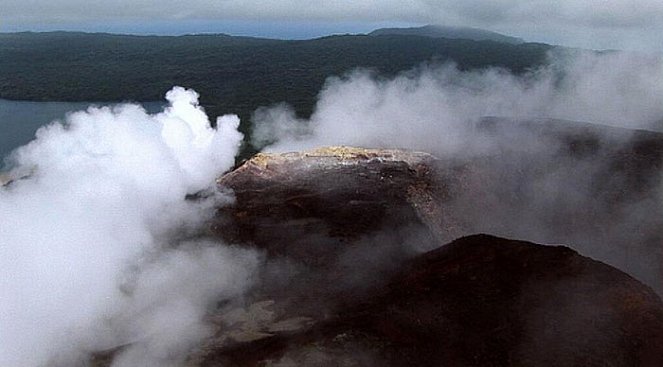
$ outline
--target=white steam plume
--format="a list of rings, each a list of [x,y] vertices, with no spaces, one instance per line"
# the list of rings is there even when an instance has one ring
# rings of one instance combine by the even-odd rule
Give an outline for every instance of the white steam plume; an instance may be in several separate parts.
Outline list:
[[[346,145],[380,147],[401,147],[439,153],[457,152],[465,148],[476,137],[469,124],[487,116],[522,118],[552,118],[591,122],[635,128],[663,128],[663,59],[619,52],[600,54],[584,52],[571,52],[565,55],[551,55],[550,65],[523,76],[517,76],[498,68],[466,72],[460,71],[453,65],[427,67],[386,80],[379,79],[369,72],[357,71],[343,78],[330,78],[321,92],[316,109],[309,121],[297,120],[292,109],[284,104],[257,110],[253,117],[255,125],[253,144],[259,147],[274,142],[267,150],[273,151],[296,150],[327,145]]]
[[[550,119],[590,122],[621,127],[663,130],[663,59],[621,52],[597,53],[567,51],[563,54],[551,54],[548,65],[521,76],[497,68],[475,71],[460,71],[454,65],[424,66],[389,79],[380,78],[369,72],[358,71],[341,78],[330,78],[321,92],[314,112],[308,120],[297,118],[293,110],[284,104],[257,110],[253,117],[255,125],[253,144],[269,151],[290,151],[330,145],[346,145],[377,148],[402,148],[427,151],[441,157],[477,164],[481,170],[474,179],[466,178],[469,188],[447,205],[447,209],[468,223],[467,234],[484,232],[542,243],[565,243],[588,255],[625,270],[663,293],[660,241],[663,224],[663,194],[660,172],[641,172],[627,180],[624,172],[632,167],[619,171],[614,153],[622,146],[627,148],[633,133],[605,135],[593,156],[573,155],[554,134],[555,129],[574,125]],[[488,116],[540,123],[553,122],[550,136],[536,133],[536,123],[527,128],[516,123],[493,135],[475,124]],[[610,199],[616,192],[624,199],[618,202]],[[657,155],[648,153],[648,157],[640,156],[640,163]],[[638,188],[636,180],[647,183]]]
[[[95,108],[71,114],[64,123],[56,122],[39,130],[36,140],[14,152],[12,157],[14,181],[0,189],[0,366],[71,366],[83,363],[89,352],[123,347],[113,365],[120,366],[168,366],[181,362],[189,348],[208,332],[202,320],[208,307],[219,299],[239,295],[249,284],[258,259],[254,253],[195,238],[195,230],[213,215],[214,205],[231,200],[214,190],[214,178],[232,167],[242,136],[237,130],[239,119],[235,116],[219,117],[216,130],[211,127],[194,91],[176,87],[165,95],[170,104],[161,114],[149,115],[138,105]],[[186,201],[185,196],[205,191],[202,199]]]

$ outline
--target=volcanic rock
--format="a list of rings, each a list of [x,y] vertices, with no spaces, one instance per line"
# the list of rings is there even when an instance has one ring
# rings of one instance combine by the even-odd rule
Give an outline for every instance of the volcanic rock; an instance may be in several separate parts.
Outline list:
[[[449,195],[451,199],[445,201],[445,210],[463,230],[462,235],[477,233],[489,233],[503,237],[526,239],[539,243],[561,243],[569,245],[583,254],[608,263],[636,277],[663,295],[663,133],[549,119],[517,121],[494,118],[485,120],[477,129],[484,145],[489,145],[488,153],[465,157],[457,163],[463,167],[456,170],[455,179]]]
[[[336,147],[298,153],[260,154],[218,180],[220,186],[233,190],[236,202],[220,209],[212,231],[231,244],[256,247],[267,254],[256,285],[243,300],[220,304],[206,320],[217,328],[215,334],[190,355],[187,366],[645,366],[663,366],[663,303],[651,289],[620,270],[581,255],[565,246],[547,246],[484,235],[464,237],[447,244],[453,238],[485,226],[503,232],[514,231],[514,217],[527,226],[526,216],[544,216],[551,213],[535,211],[523,186],[503,184],[505,177],[517,183],[535,182],[552,167],[538,164],[537,155],[523,155],[516,145],[503,147],[502,154],[463,161],[442,160],[421,152]],[[576,213],[562,207],[552,221],[543,221],[559,238],[580,232],[588,236],[610,223],[594,211]],[[614,167],[621,177],[635,177],[643,171],[630,162],[656,167],[657,145],[646,145],[644,152],[617,151],[605,167]],[[560,145],[564,159],[579,159],[611,150],[592,143],[593,135],[577,144],[583,133],[572,133],[572,143]],[[629,194],[612,195],[611,185],[591,185],[598,199],[613,198],[604,209],[629,200]],[[108,365],[116,351],[97,354],[97,365]],[[575,220],[582,215],[582,227],[569,222],[567,216]],[[647,175],[642,187],[656,185]],[[606,174],[602,166],[594,175]],[[500,162],[505,156],[513,161]]]
[[[425,153],[338,147],[300,153],[260,154],[219,180],[219,184],[235,191],[236,203],[222,210],[214,230],[228,241],[259,247],[271,255],[305,263],[309,270],[286,281],[284,286],[256,291],[250,305],[238,313],[246,320],[257,319],[264,321],[236,323],[199,351],[194,359],[202,366],[314,365],[385,366],[437,365],[470,366],[663,366],[663,304],[651,289],[617,269],[582,256],[566,247],[539,245],[482,235],[463,238],[443,246],[450,238],[488,225],[504,233],[516,227],[498,227],[485,220],[502,215],[505,219],[533,211],[524,193],[517,194],[518,185],[504,185],[505,174],[516,182],[532,182],[551,169],[537,163],[538,153],[523,155],[519,145],[505,145],[497,155],[462,161],[442,161]],[[373,234],[414,226],[428,235],[416,237],[423,249],[440,248],[423,254],[404,253],[386,269],[371,267],[384,249],[379,248],[353,266],[338,268],[338,258]],[[544,152],[546,160],[559,154],[563,159],[580,160],[606,151],[603,133],[593,130],[558,133],[544,132],[549,139],[556,139],[562,152]],[[611,154],[607,167],[623,177],[636,177],[643,170],[632,170],[631,160],[657,166],[657,149],[627,151],[628,147]],[[581,227],[566,221],[549,222],[560,238],[581,231],[586,235],[608,222],[599,216],[580,213],[591,221]],[[368,267],[385,279],[361,288],[335,288],[345,277]],[[611,186],[591,186],[598,198],[611,197]],[[650,135],[643,133],[646,139],[636,139],[634,147],[647,146]],[[576,218],[578,214],[561,212],[559,218]],[[608,174],[601,166],[596,176]],[[220,331],[231,323],[220,321]],[[610,203],[629,199],[623,195]]]
[[[266,337],[217,349],[210,345],[196,358],[199,366],[342,366],[659,366],[663,365],[663,303],[653,291],[621,271],[583,256],[564,246],[546,246],[483,235],[477,235],[459,239],[441,248],[415,257],[380,290],[366,295],[363,301],[345,308],[329,319],[303,328],[283,332],[273,331]]]
[[[330,147],[311,151],[279,154],[258,154],[233,171],[218,180],[219,185],[232,189],[236,198],[235,204],[221,209],[219,222],[213,229],[230,243],[251,243],[274,254],[286,254],[291,257],[312,261],[323,256],[339,242],[347,243],[384,228],[396,228],[414,224],[423,224],[434,235],[448,238],[455,225],[439,203],[447,196],[445,183],[438,180],[431,172],[437,160],[431,154],[399,150],[386,150],[343,147]],[[330,242],[317,248],[313,249],[313,243]]]

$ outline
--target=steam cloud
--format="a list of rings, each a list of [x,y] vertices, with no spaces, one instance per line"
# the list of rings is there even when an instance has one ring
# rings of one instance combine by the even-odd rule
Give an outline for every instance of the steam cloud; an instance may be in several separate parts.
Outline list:
[[[233,248],[201,237],[196,230],[212,216],[214,206],[232,199],[214,189],[214,178],[231,167],[243,136],[237,130],[239,119],[233,115],[219,117],[216,130],[211,127],[194,91],[176,87],[165,95],[170,104],[161,114],[149,115],[139,105],[93,108],[69,115],[65,122],[56,122],[39,130],[36,140],[14,152],[11,158],[13,183],[0,188],[0,338],[0,366],[83,365],[89,351],[114,350],[125,345],[114,360],[114,366],[161,366],[178,365],[187,351],[209,332],[203,320],[208,307],[221,299],[239,296],[250,284],[259,256],[248,250]],[[201,193],[199,200],[186,200],[187,195]]]
[[[232,167],[241,139],[236,116],[222,116],[213,130],[193,91],[175,88],[166,95],[170,105],[162,114],[150,115],[137,105],[95,108],[69,115],[65,123],[54,123],[39,130],[35,141],[17,150],[11,158],[13,182],[0,189],[0,366],[81,365],[92,351],[117,350],[112,366],[177,366],[210,331],[204,321],[207,310],[218,301],[238,297],[251,286],[261,259],[258,253],[221,244],[202,236],[199,230],[213,214],[215,207],[232,199],[215,189],[214,178]],[[500,69],[464,72],[451,65],[425,66],[387,80],[361,70],[340,78],[331,78],[321,93],[316,111],[309,120],[301,119],[285,104],[259,109],[254,115],[254,145],[273,151],[297,150],[325,145],[346,145],[424,150],[442,157],[472,158],[491,155],[498,147],[476,131],[476,123],[488,115],[514,119],[549,118],[596,122],[634,128],[662,129],[663,111],[663,60],[621,53],[601,54],[575,53],[571,55],[552,55],[548,66],[519,77]],[[578,209],[581,214],[613,210],[589,199],[587,177],[604,166],[604,162],[566,159],[547,152],[558,151],[545,140],[528,141],[532,136],[524,133],[509,138],[542,162],[556,162],[541,175],[519,176],[522,161],[498,164],[488,176],[497,192],[519,186],[525,206],[510,207],[499,199],[494,205],[506,220],[486,216],[484,197],[460,198],[453,210],[478,222],[474,230],[546,242],[560,239],[632,272],[653,285],[661,271],[646,247],[636,248],[628,260],[614,257],[614,249],[600,247],[604,240],[618,238],[618,243],[638,240],[634,227],[644,236],[663,229],[660,190],[650,192],[613,212],[617,226],[598,234],[591,225],[558,239],[559,228],[549,227],[551,216],[567,213],[562,208]],[[358,255],[353,252],[349,258],[374,258],[373,253]]]
[[[663,59],[619,52],[600,55],[582,52],[568,52],[564,54],[551,55],[548,66],[530,72],[523,76],[517,76],[498,68],[465,72],[459,70],[455,65],[425,66],[389,80],[379,79],[370,72],[360,70],[341,78],[330,78],[320,94],[316,110],[309,121],[298,120],[291,108],[284,104],[257,110],[253,119],[256,124],[253,140],[254,145],[261,147],[277,141],[266,149],[272,151],[296,150],[324,145],[346,145],[384,147],[401,147],[439,153],[453,153],[466,148],[476,137],[470,124],[486,116],[496,116],[520,119],[535,118],[548,118],[592,122],[622,127],[663,129]]]
[[[620,146],[626,146],[632,137],[630,132],[601,137],[596,155],[585,157],[562,150],[560,141],[516,124],[494,136],[479,130],[486,117],[574,126],[570,121],[589,122],[636,129],[663,130],[663,59],[621,52],[601,53],[566,51],[551,55],[547,66],[518,76],[498,68],[475,71],[461,71],[454,65],[426,65],[390,79],[381,78],[368,71],[356,71],[343,77],[329,79],[319,96],[318,105],[309,120],[298,118],[292,108],[283,104],[257,110],[253,117],[255,125],[253,144],[268,151],[290,151],[328,145],[345,145],[384,148],[403,148],[426,151],[446,160],[474,163],[480,170],[464,179],[475,189],[459,194],[454,201],[446,204],[451,212],[467,224],[467,234],[483,232],[542,243],[565,243],[588,255],[625,270],[663,293],[660,242],[663,238],[661,172],[651,172],[645,181],[655,183],[635,190],[609,159]],[[621,195],[617,202],[608,196]]]

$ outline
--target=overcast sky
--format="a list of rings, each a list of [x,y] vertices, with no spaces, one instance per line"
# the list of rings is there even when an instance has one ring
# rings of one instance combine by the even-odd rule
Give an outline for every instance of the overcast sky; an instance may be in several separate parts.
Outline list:
[[[329,0],[323,1],[287,0],[273,1],[237,0],[12,0],[0,0],[0,31],[39,30],[52,30],[57,29],[130,33],[180,34],[187,33],[218,32],[287,38],[304,38],[331,33],[359,33],[368,31],[376,27],[393,25],[398,26],[431,24],[458,25],[484,28],[521,37],[527,40],[593,48],[620,48],[663,52],[663,0],[381,0]]]

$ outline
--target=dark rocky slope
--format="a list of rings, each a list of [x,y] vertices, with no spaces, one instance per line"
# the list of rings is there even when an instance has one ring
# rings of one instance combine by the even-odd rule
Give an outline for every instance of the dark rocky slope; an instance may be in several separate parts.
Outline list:
[[[484,146],[467,148],[470,153],[437,159],[423,153],[389,151],[390,158],[381,157],[383,151],[344,148],[280,155],[259,155],[219,181],[236,192],[238,205],[223,210],[232,219],[217,226],[219,233],[232,242],[249,242],[278,253],[279,243],[293,251],[316,251],[334,247],[334,243],[345,241],[386,228],[394,230],[422,226],[437,239],[437,246],[472,233],[489,233],[503,237],[525,239],[539,243],[565,243],[581,252],[624,270],[653,287],[661,294],[663,287],[663,134],[563,121],[512,121],[490,118],[482,121],[475,129],[473,141],[479,141]],[[308,239],[311,233],[324,236],[313,241]],[[313,246],[326,241],[327,245]]]
[[[606,247],[631,246],[642,249],[642,238],[655,239],[646,246],[655,246],[660,231],[651,222],[621,234],[607,226],[618,221],[623,212],[613,210],[650,194],[660,184],[655,173],[663,160],[661,139],[656,133],[636,132],[625,141],[615,130],[576,125],[528,123],[515,134],[508,133],[514,125],[488,119],[477,129],[496,140],[493,154],[439,159],[425,153],[340,147],[285,154],[259,154],[219,180],[221,186],[234,190],[236,203],[221,209],[211,231],[233,244],[258,248],[266,254],[256,285],[245,298],[220,304],[207,318],[217,331],[189,356],[189,366],[663,366],[663,303],[652,289],[618,269],[584,256],[564,246],[547,246],[485,235],[461,236],[483,230],[543,238],[545,243],[568,239],[603,241]],[[568,185],[541,195],[530,190],[538,182],[555,183],[557,178]],[[93,365],[108,365],[116,351],[96,354]],[[563,197],[583,183],[582,196]],[[656,250],[646,254],[656,259]],[[550,174],[560,170],[566,175]]]
[[[452,213],[464,234],[489,233],[503,237],[525,239],[539,243],[565,243],[584,254],[618,267],[654,288],[659,294],[663,294],[663,134],[644,130],[634,130],[568,121],[546,120],[511,121],[502,119],[485,119],[479,127],[480,136],[491,143],[489,154],[456,160],[454,172],[455,181],[445,205],[446,211]],[[449,172],[449,167],[440,167],[441,172]]]
[[[605,264],[586,258],[563,246],[545,246],[482,235],[461,238],[439,249],[414,257],[384,286],[365,293],[362,302],[347,306],[326,319],[313,321],[306,327],[277,332],[267,324],[263,326],[264,337],[249,342],[231,343],[219,349],[210,344],[196,356],[196,364],[204,366],[342,366],[658,366],[663,365],[663,304],[651,290],[629,276]]]
[[[544,246],[483,235],[463,238],[441,247],[448,239],[481,227],[483,219],[499,214],[498,209],[526,210],[528,203],[500,181],[500,169],[510,168],[519,173],[509,179],[527,181],[551,168],[520,162],[535,161],[544,153],[534,150],[522,155],[523,146],[499,140],[501,154],[464,161],[436,159],[428,154],[393,150],[372,150],[353,148],[328,148],[302,153],[259,155],[218,181],[236,192],[236,204],[223,209],[214,230],[227,240],[263,249],[276,264],[296,267],[288,277],[265,268],[262,282],[244,306],[219,312],[219,334],[192,356],[192,365],[278,366],[297,365],[402,366],[423,365],[484,366],[658,366],[663,364],[663,304],[652,290],[621,271],[562,246]],[[626,145],[608,146],[604,130],[550,131],[548,125],[533,125],[529,130],[560,142],[558,151],[545,152],[545,158],[581,159],[606,152],[613,154],[607,164],[618,177],[635,177],[644,171],[633,168],[633,162],[643,161],[649,169],[659,164],[656,134],[643,133]],[[586,231],[599,226],[601,218],[591,225],[573,226],[550,222],[554,230]],[[600,181],[591,187],[602,201],[612,190]],[[489,121],[482,127],[487,134],[502,134],[500,123]],[[632,192],[620,192],[610,204],[628,200]],[[509,156],[512,166],[498,161]],[[637,180],[647,186],[656,183]]]

